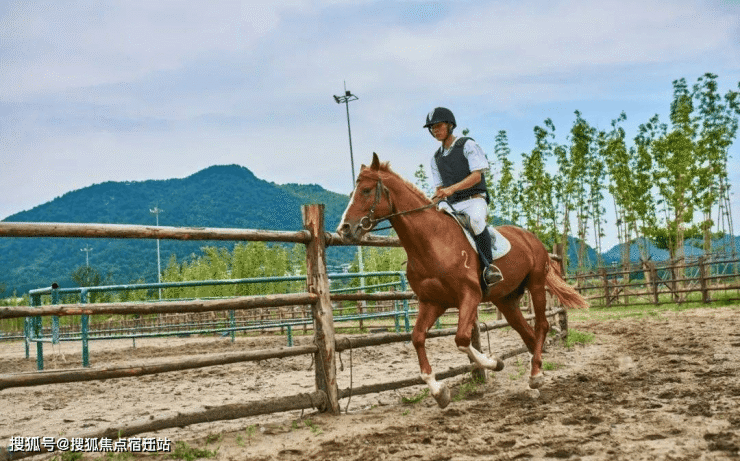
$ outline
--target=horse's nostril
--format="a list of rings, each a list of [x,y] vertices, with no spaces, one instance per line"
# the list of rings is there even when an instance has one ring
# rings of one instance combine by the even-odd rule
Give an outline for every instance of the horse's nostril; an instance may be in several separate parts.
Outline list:
[[[341,225],[339,229],[339,233],[344,236],[346,236],[350,233],[351,227],[349,224],[345,223],[346,224]]]

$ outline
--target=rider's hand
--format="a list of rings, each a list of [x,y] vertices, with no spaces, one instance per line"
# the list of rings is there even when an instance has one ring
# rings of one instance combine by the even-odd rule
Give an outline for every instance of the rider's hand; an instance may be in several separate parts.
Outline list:
[[[453,194],[455,192],[449,189],[449,187],[445,188],[444,187],[442,188],[438,188],[432,198],[432,201],[436,203],[447,198]]]

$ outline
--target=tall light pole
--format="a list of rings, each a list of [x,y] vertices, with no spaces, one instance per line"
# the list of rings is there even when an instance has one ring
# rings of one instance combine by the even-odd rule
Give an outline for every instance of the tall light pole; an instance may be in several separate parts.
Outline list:
[[[158,273],[157,271],[158,279],[158,283],[161,283],[161,271],[160,248],[160,243],[158,237],[156,241],[157,245],[157,261]],[[155,206],[153,209],[150,209],[150,213],[155,214],[156,218],[156,226],[159,227],[158,221],[158,217],[159,213],[164,211]],[[162,300],[162,293],[161,286],[158,290],[159,299]]]
[[[333,95],[334,99],[337,104],[345,103],[346,110],[348,130],[352,177],[352,190],[355,188],[355,172],[353,155],[350,123],[349,110],[348,105],[350,101],[358,100],[359,98],[346,89],[346,80],[344,86],[345,91],[343,96]],[[358,245],[358,257],[359,271],[364,273],[364,267],[362,247]],[[364,289],[365,283],[364,276],[361,279],[361,289]]]
[[[358,100],[359,98],[346,89],[346,81],[345,83],[345,94],[341,96],[334,95],[333,97],[338,104],[344,103],[346,107],[349,141],[351,163],[352,177],[352,189],[354,189],[355,181],[355,173],[353,155],[351,135],[350,121],[348,103],[351,101]]]
[[[80,250],[86,252],[86,266],[89,267],[89,252],[93,250],[94,249],[90,247],[86,247]]]

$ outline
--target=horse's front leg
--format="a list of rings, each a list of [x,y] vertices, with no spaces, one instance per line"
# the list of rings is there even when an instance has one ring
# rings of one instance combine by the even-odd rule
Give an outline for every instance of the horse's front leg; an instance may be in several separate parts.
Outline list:
[[[490,358],[472,346],[471,341],[474,324],[478,317],[477,309],[480,299],[474,292],[468,296],[464,297],[459,307],[459,311],[458,328],[455,339],[456,344],[459,350],[467,354],[472,362],[477,368],[488,369],[495,371],[501,371],[504,367],[504,363],[500,358],[496,357]]]
[[[441,315],[445,310],[441,305],[427,302],[419,301],[419,313],[412,334],[412,342],[416,350],[420,367],[421,377],[428,385],[431,393],[441,408],[445,408],[451,402],[451,395],[449,390],[444,384],[437,382],[427,357],[425,346],[427,332]]]

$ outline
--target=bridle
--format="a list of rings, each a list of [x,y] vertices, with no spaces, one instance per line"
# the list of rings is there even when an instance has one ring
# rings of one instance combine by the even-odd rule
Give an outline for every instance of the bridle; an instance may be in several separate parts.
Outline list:
[[[381,230],[391,229],[393,225],[385,227],[379,228],[374,227],[379,223],[390,219],[394,217],[400,216],[424,210],[437,205],[437,204],[433,202],[424,206],[410,210],[395,212],[395,207],[391,199],[390,193],[387,188],[383,185],[382,180],[378,178],[376,186],[376,190],[374,202],[367,215],[360,219],[360,227],[367,232]],[[392,213],[388,215],[379,218],[375,218],[375,212],[377,207],[380,203],[382,191],[385,191],[387,196]]]

